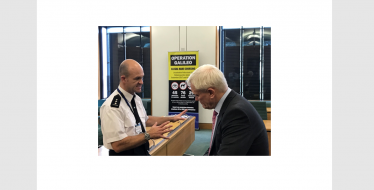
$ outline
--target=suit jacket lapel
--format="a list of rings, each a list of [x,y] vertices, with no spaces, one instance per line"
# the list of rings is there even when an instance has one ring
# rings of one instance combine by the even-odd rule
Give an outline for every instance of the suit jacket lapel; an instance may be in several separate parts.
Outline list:
[[[215,128],[215,131],[220,130],[220,124],[224,114],[228,106],[232,100],[237,94],[235,91],[231,90],[231,91],[228,95],[223,103],[223,104],[219,113]],[[212,140],[212,149],[215,141],[215,139],[216,133],[215,132]]]

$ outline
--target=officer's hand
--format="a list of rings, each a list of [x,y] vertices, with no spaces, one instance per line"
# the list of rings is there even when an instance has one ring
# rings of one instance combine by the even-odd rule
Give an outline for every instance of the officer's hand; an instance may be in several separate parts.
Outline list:
[[[166,125],[171,122],[168,121],[161,124],[162,125],[157,126],[157,122],[153,125],[149,131],[147,131],[150,136],[151,139],[156,139],[160,138],[169,139],[171,138],[163,136],[163,134],[169,132],[173,130],[169,129],[173,126],[171,125]]]
[[[189,109],[185,109],[184,111],[177,115],[172,118],[173,123],[174,122],[180,120],[184,120],[187,118],[183,118],[182,115],[184,115],[188,110]]]

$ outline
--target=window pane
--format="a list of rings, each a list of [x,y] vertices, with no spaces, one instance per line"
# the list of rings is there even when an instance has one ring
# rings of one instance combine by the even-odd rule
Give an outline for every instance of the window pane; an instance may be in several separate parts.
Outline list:
[[[264,28],[264,90],[264,100],[271,100],[271,28]]]
[[[150,77],[150,32],[127,32],[126,34],[125,32],[126,55],[126,59],[132,59],[136,60],[139,64],[143,66],[144,76],[143,81],[142,92],[137,94],[142,98],[149,98],[151,97],[150,92],[150,88],[151,84]],[[133,29],[131,30],[135,31],[134,27],[132,27]],[[140,31],[140,27],[138,27],[138,31]]]
[[[124,52],[123,39],[124,37],[122,31],[119,33],[109,33],[108,36],[108,55],[109,65],[108,88],[108,96],[118,87],[120,78],[119,77],[119,66],[122,62],[124,59]],[[110,29],[109,27],[108,30]]]
[[[123,27],[108,27],[107,29],[107,33],[123,33]]]
[[[142,32],[141,39],[143,59],[143,68],[145,76],[144,75],[143,82],[144,82],[143,87],[144,97],[141,98],[151,98],[151,92],[150,94],[151,84],[151,79],[150,70],[151,72],[150,63],[150,32]]]
[[[228,30],[224,30],[223,32],[224,40],[223,44],[225,45],[224,48],[224,74],[227,80],[228,84],[229,87],[238,93],[240,93],[240,29],[232,29]]]
[[[136,32],[140,32],[140,27],[138,26],[133,26],[131,27],[125,27],[123,28],[124,30],[123,29],[124,33]]]
[[[126,59],[133,59],[139,62],[140,64],[141,60],[141,47],[140,49],[141,44],[140,33],[125,33],[125,37],[126,53]]]
[[[259,94],[260,90],[260,33],[260,28],[252,28],[248,29],[244,29],[243,34],[243,95],[246,99],[251,100],[259,100],[260,98]]]
[[[221,70],[223,71],[228,82],[229,87],[242,94],[247,100],[271,100],[271,27],[245,27],[238,29],[227,27],[221,27],[220,40],[221,44],[220,49]],[[259,93],[261,88],[263,91],[263,96]]]
[[[136,33],[131,32],[127,32],[126,34],[125,32],[125,37],[126,55],[126,59],[133,59],[137,61],[140,65],[144,65],[142,63],[142,58],[141,42],[140,32],[134,32]],[[143,97],[144,89],[144,85],[142,85],[142,91],[141,93],[137,93],[142,99]],[[135,31],[135,27],[131,27],[131,30],[127,30],[130,31]],[[137,31],[140,31],[140,27],[137,27]],[[143,70],[144,72],[144,67]]]
[[[141,28],[141,32],[150,32],[150,27],[148,26],[142,26]]]

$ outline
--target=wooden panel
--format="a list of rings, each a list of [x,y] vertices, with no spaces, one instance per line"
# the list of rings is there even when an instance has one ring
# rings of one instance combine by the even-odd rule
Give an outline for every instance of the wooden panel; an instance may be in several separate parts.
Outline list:
[[[268,137],[269,153],[269,157],[271,154],[271,120],[263,120],[264,123],[267,131]]]
[[[269,111],[267,114],[267,119],[270,120],[271,120],[271,113]]]
[[[165,145],[164,147],[163,147],[159,149],[158,150],[156,153],[150,154],[153,156],[166,156],[167,154],[167,149]]]
[[[195,134],[194,136],[195,131],[193,126],[186,126],[177,134],[175,136],[172,140],[171,138],[169,142],[167,145],[167,155],[170,156],[170,155],[173,156],[183,155],[185,152],[193,142],[195,139]],[[191,121],[189,125],[194,124],[194,121],[192,124]]]
[[[151,151],[149,152],[151,156],[152,155],[161,155],[163,151],[164,153],[165,151],[165,156],[166,154],[166,145],[168,140],[164,140],[164,142],[160,143],[163,139],[159,138],[161,139],[154,139],[156,147]],[[151,147],[153,144],[152,140],[151,139],[149,143]]]
[[[267,119],[270,120],[271,120],[271,107],[268,107],[266,108],[267,112]]]
[[[181,123],[183,124],[179,127],[180,123],[179,122],[175,122],[169,123],[173,125],[170,129],[176,129],[169,137],[171,138],[168,140],[158,139],[154,139],[156,147],[152,150],[150,152],[151,155],[161,155],[166,149],[166,155],[183,155],[183,154],[189,147],[195,139],[195,130],[194,125],[195,121],[195,117],[192,117],[189,121],[185,121],[188,123]],[[150,139],[150,147],[151,145],[152,147],[153,143]],[[169,136],[169,133],[166,133],[165,136]],[[149,130],[149,127],[147,127],[147,130]],[[180,127],[177,129],[175,128]]]
[[[271,120],[263,120],[264,123],[267,131],[270,132],[271,130]]]
[[[212,130],[212,123],[199,123],[199,129],[208,129]]]
[[[271,132],[267,132],[268,136],[269,150],[269,156],[271,156]]]

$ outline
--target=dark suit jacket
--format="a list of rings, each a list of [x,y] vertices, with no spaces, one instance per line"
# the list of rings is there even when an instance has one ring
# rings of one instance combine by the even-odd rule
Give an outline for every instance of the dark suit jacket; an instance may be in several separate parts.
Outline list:
[[[226,98],[222,106],[216,122],[215,133],[212,142],[212,149],[209,155],[269,155],[267,131],[261,117],[249,101],[232,90],[231,91]]]

